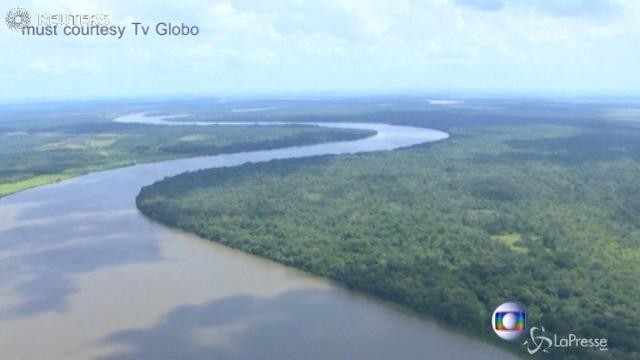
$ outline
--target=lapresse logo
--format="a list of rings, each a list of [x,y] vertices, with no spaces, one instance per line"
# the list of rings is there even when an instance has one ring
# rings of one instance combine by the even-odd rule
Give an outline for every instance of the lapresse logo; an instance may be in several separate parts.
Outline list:
[[[550,348],[592,348],[601,351],[608,351],[608,338],[582,338],[572,333],[565,336],[559,336],[555,334],[550,337],[545,335],[545,330],[544,326],[539,328],[534,326],[530,331],[530,339],[527,340],[522,344],[527,347],[528,354],[535,354],[539,352],[550,353]]]
[[[527,316],[526,312],[522,306],[514,302],[506,302],[497,307],[494,312],[492,318],[492,327],[494,331],[500,338],[511,341],[520,338],[526,331],[526,327]]]

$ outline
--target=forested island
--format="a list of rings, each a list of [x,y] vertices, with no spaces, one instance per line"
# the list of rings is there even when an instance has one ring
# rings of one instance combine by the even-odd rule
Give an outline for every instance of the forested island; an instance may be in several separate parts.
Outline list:
[[[202,237],[292,266],[395,303],[467,331],[522,354],[522,344],[497,340],[489,330],[492,310],[506,300],[516,300],[526,307],[531,325],[544,325],[547,330],[559,334],[574,333],[582,337],[609,338],[609,350],[552,351],[544,357],[561,359],[634,359],[640,356],[640,172],[640,128],[637,123],[604,116],[607,109],[592,106],[515,104],[519,111],[462,110],[383,112],[333,117],[341,121],[377,121],[428,127],[449,131],[450,140],[388,152],[283,160],[193,172],[163,180],[142,189],[136,201],[141,212],[156,220],[197,234]],[[313,116],[298,116],[294,119],[319,119]]]

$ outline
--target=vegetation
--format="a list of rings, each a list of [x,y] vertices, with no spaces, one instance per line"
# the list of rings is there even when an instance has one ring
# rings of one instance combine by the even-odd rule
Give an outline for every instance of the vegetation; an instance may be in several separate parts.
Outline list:
[[[385,121],[446,129],[453,135],[449,140],[390,152],[283,160],[193,172],[164,180],[143,189],[137,199],[138,208],[151,218],[227,245],[323,276],[454,325],[522,354],[522,344],[497,341],[487,330],[493,308],[507,300],[516,300],[527,307],[530,325],[544,325],[548,331],[564,334],[571,332],[584,337],[609,338],[609,351],[580,350],[564,352],[555,348],[546,357],[567,359],[608,358],[632,359],[640,357],[640,181],[640,127],[599,118],[589,105],[574,111],[575,104],[553,109],[544,106],[536,113],[526,104],[513,104],[520,112],[502,108],[494,111],[450,110],[393,112],[359,115],[360,121]]]
[[[275,126],[271,127],[251,126],[242,127],[232,126],[199,127],[195,126],[165,127],[130,124],[118,124],[90,119],[67,125],[58,119],[45,121],[32,120],[20,124],[0,123],[8,127],[0,131],[0,196],[17,192],[25,189],[66,179],[91,172],[140,163],[184,157],[266,149],[333,141],[350,140],[371,135],[371,132],[356,130],[343,130],[305,126]]]

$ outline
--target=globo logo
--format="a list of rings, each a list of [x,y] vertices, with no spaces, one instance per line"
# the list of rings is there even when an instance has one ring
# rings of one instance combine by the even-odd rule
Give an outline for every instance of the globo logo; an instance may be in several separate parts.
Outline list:
[[[500,338],[511,341],[520,338],[526,331],[526,323],[527,317],[525,309],[520,305],[514,302],[506,302],[497,307],[493,313],[492,320],[492,327],[494,331]]]

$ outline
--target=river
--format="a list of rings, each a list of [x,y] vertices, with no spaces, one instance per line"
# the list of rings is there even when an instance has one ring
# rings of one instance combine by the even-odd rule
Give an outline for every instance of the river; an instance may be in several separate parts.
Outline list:
[[[377,130],[377,135],[361,140],[185,159],[138,165],[89,175],[29,190],[0,199],[0,358],[5,359],[403,359],[512,359],[514,355],[387,304],[333,285],[329,282],[270,261],[246,254],[148,220],[136,210],[135,198],[141,187],[163,178],[191,170],[295,157],[388,150],[446,138],[447,134],[435,130],[379,124],[353,124],[336,123],[317,125]],[[115,120],[121,122],[142,122],[161,125],[175,125],[169,117],[132,114]],[[491,331],[488,316],[487,331]]]

